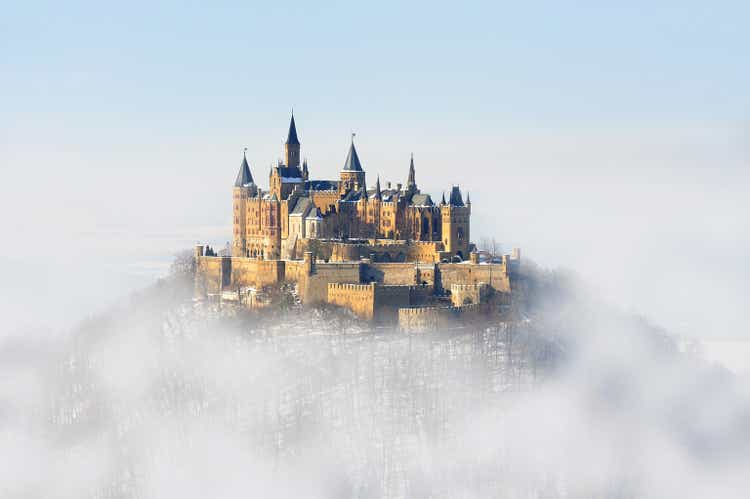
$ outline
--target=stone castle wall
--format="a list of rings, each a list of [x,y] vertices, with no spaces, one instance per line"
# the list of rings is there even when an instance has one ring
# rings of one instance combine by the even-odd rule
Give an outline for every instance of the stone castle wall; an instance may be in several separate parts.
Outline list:
[[[230,287],[234,288],[250,286],[260,288],[265,286],[278,284],[284,280],[285,272],[285,261],[281,260],[263,260],[247,258],[231,257],[231,274]]]
[[[442,254],[440,250],[440,242],[426,241],[398,241],[383,239],[370,239],[365,242],[355,243],[349,243],[334,241],[320,241],[321,255],[333,262],[339,262],[356,261],[362,258],[371,258],[375,262],[387,263],[392,262],[400,263],[409,262],[435,263],[439,261]]]
[[[368,263],[363,266],[363,280],[377,282],[388,285],[411,285],[416,284],[416,268],[414,263]]]
[[[360,283],[360,263],[325,263],[315,262],[313,273],[306,278],[304,286],[300,286],[303,303],[310,304],[319,303],[323,303],[327,301],[327,285],[330,283]]]
[[[437,265],[440,276],[439,280],[443,289],[450,290],[453,284],[475,284],[482,282],[489,284],[495,291],[502,292],[510,292],[510,278],[505,264],[486,264],[456,263],[441,263]]]
[[[482,282],[475,284],[452,284],[450,288],[451,294],[451,301],[454,306],[460,306],[472,304],[478,304],[485,303],[491,289],[486,283]]]
[[[368,259],[344,262],[328,262],[314,261],[311,253],[304,253],[304,260],[269,260],[241,257],[200,256],[201,248],[196,247],[196,296],[204,296],[250,287],[259,289],[284,282],[296,283],[300,298],[304,304],[330,303],[352,309],[358,316],[368,319],[397,319],[406,330],[434,327],[445,327],[459,315],[464,323],[474,311],[473,306],[492,302],[508,308],[511,298],[510,291],[509,258],[500,264],[456,263],[394,263],[372,262]],[[446,291],[450,291],[452,307],[429,307]],[[490,297],[494,290],[500,294]],[[410,308],[425,305],[428,308]]]
[[[411,286],[395,285],[375,285],[374,308],[375,318],[380,321],[395,321],[397,318],[397,312],[400,307],[407,307],[411,305],[410,299],[411,297]]]
[[[353,312],[357,316],[367,320],[373,320],[375,311],[375,284],[358,284],[336,283],[327,283],[327,302],[334,305],[347,308]]]
[[[418,333],[455,327],[459,322],[463,324],[481,318],[486,312],[486,307],[483,305],[467,305],[459,307],[436,307],[402,308],[398,309],[398,323],[401,330],[412,333]]]
[[[382,285],[374,283],[364,284],[334,283],[327,283],[327,303],[347,308],[363,319],[383,321],[396,321],[399,307],[410,307],[413,286],[387,285]]]

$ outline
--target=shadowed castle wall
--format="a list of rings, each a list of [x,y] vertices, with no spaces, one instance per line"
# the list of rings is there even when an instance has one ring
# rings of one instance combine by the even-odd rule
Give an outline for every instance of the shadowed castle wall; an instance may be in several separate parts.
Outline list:
[[[399,307],[408,307],[410,303],[411,291],[409,286],[396,286],[380,285],[375,283],[363,284],[335,283],[327,283],[327,303],[347,308],[360,317],[367,320],[390,321],[396,320]]]
[[[452,284],[450,288],[451,294],[451,301],[454,306],[460,306],[472,304],[480,304],[486,302],[491,289],[484,281],[476,284]]]
[[[327,301],[328,292],[327,287],[329,283],[360,283],[360,263],[325,263],[315,262],[313,273],[307,277],[301,288],[301,295],[304,303],[308,304],[323,303]]]

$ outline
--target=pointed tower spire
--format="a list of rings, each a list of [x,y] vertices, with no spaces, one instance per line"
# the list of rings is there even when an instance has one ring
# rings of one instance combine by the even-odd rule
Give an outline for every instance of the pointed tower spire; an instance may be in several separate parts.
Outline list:
[[[242,187],[254,183],[246,157],[246,152],[247,148],[244,148],[243,153],[243,158],[235,183],[235,187]]]
[[[374,197],[375,199],[382,200],[381,186],[380,185],[379,176],[378,174],[376,181]]]
[[[284,146],[285,154],[286,166],[299,168],[300,163],[300,143],[297,134],[294,116],[292,111],[292,113],[287,140]]]
[[[349,151],[347,155],[343,171],[363,171],[354,143],[352,138],[352,140]]]
[[[445,193],[444,190],[442,194],[441,205],[445,205],[446,203],[445,197]]]
[[[300,145],[297,134],[295,121],[294,116],[292,111],[291,119],[286,144],[291,145]]]
[[[467,190],[466,203],[468,205],[470,205],[471,204],[470,195],[468,191]]]
[[[411,156],[408,177],[406,187],[407,187],[407,191],[412,192],[416,190],[415,172],[414,163],[414,158],[412,152]]]

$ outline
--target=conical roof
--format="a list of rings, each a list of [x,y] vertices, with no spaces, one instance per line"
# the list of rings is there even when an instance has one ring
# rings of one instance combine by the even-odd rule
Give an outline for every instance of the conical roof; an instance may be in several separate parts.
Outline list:
[[[352,142],[342,171],[363,171],[360,161],[357,154],[356,149],[353,142]]]
[[[376,180],[376,182],[374,196],[375,199],[382,200],[381,188],[380,184],[379,177],[379,175]]]
[[[415,178],[415,173],[414,162],[413,153],[411,156],[409,171],[407,182],[407,186],[414,186],[416,185]]]
[[[464,206],[464,204],[460,190],[458,186],[453,186],[450,195],[449,204],[452,206],[460,207]]]
[[[235,187],[240,187],[248,185],[254,183],[246,157],[246,153],[243,152],[243,160],[240,167],[235,183]]]
[[[294,117],[292,113],[289,129],[288,136],[286,143],[290,145],[300,145],[297,135],[296,127]]]

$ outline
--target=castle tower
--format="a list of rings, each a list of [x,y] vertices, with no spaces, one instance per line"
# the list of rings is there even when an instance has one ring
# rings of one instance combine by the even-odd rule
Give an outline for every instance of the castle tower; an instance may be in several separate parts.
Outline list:
[[[300,143],[298,139],[294,117],[292,113],[287,140],[285,144],[285,158],[287,167],[300,167]]]
[[[285,144],[285,154],[286,166],[280,161],[276,166],[272,166],[269,175],[269,192],[276,195],[279,200],[286,200],[295,189],[303,186],[304,181],[302,169],[300,167],[300,143],[297,136],[296,125],[292,114],[287,140]]]
[[[453,186],[450,195],[448,202],[446,204],[444,196],[440,207],[442,227],[442,234],[444,249],[452,255],[459,255],[463,260],[469,257],[470,220],[471,206],[464,203],[458,186]]]
[[[246,157],[246,149],[243,153],[243,159],[233,187],[233,232],[232,255],[237,256],[247,256],[247,243],[246,239],[247,229],[247,200],[257,195],[257,187],[254,182]]]
[[[340,194],[344,194],[350,190],[358,190],[365,185],[365,173],[361,165],[353,140],[354,134],[352,134],[352,140],[345,164],[340,174]]]

